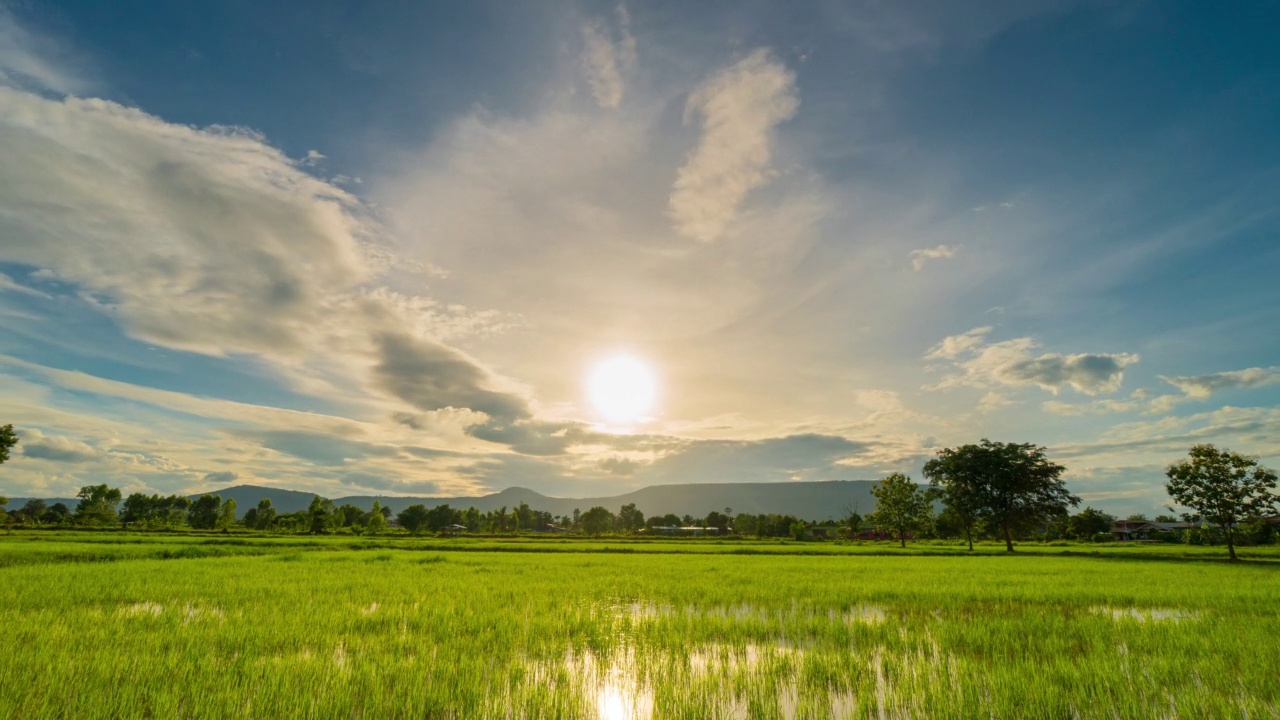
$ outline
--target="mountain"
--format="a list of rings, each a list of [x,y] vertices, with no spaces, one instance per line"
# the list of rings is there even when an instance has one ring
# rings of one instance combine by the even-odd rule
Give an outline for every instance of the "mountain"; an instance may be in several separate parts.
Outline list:
[[[546,496],[527,488],[512,487],[493,494],[475,497],[350,496],[332,499],[339,505],[350,503],[368,511],[375,499],[396,513],[415,503],[432,507],[443,504],[462,509],[472,506],[485,513],[503,506],[511,508],[524,502],[534,509],[558,515],[570,515],[574,509],[585,511],[595,506],[602,506],[616,513],[622,505],[634,503],[645,515],[672,513],[700,517],[713,510],[720,511],[729,506],[736,513],[777,513],[818,520],[843,518],[852,510],[865,514],[874,510],[875,501],[870,492],[873,481],[831,481],[825,482],[753,483],[716,483],[649,486],[623,495],[588,498],[566,498]],[[217,492],[224,498],[235,497],[240,513],[253,506],[263,497],[270,497],[278,511],[289,512],[305,509],[312,499],[312,494],[248,486],[238,486]]]
[[[876,502],[870,492],[874,481],[827,481],[823,482],[749,483],[715,483],[648,486],[622,495],[588,498],[566,498],[546,496],[527,488],[513,487],[492,494],[475,497],[352,496],[333,498],[335,505],[352,504],[368,511],[376,499],[396,513],[416,503],[431,507],[446,504],[459,509],[475,507],[483,513],[504,506],[512,508],[524,502],[534,509],[558,515],[571,515],[574,509],[585,511],[598,505],[616,513],[622,505],[634,503],[646,516],[670,513],[703,517],[709,512],[731,508],[734,513],[777,513],[812,520],[840,519],[854,509],[864,515],[874,510]],[[277,512],[294,512],[307,509],[314,493],[251,485],[239,485],[210,492],[225,500],[235,499],[239,516],[265,498],[270,499]],[[74,499],[47,499],[47,504],[62,502],[74,510],[78,502]],[[11,510],[21,507],[27,498],[12,498],[6,509]],[[189,496],[194,500],[204,493]]]

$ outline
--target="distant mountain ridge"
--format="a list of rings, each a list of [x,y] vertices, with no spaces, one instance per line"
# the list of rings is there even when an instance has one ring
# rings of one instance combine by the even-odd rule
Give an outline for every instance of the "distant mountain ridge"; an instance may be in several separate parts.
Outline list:
[[[548,496],[526,488],[512,487],[493,494],[471,497],[351,496],[331,498],[338,505],[350,503],[368,511],[375,500],[397,513],[410,505],[421,504],[430,507],[446,504],[461,510],[472,506],[485,513],[503,506],[511,508],[524,502],[534,509],[557,515],[571,515],[574,509],[585,511],[598,505],[616,513],[622,505],[634,503],[646,516],[671,513],[701,517],[710,512],[731,508],[734,513],[776,513],[811,520],[832,520],[846,517],[852,509],[864,515],[875,509],[875,500],[870,491],[876,481],[843,481],[756,483],[710,483],[649,486],[620,495],[585,498],[568,498]],[[294,512],[307,509],[315,493],[253,485],[238,485],[208,492],[236,502],[239,516],[265,498],[270,500],[278,512]],[[27,498],[11,498],[7,509],[16,509],[26,502]],[[49,504],[62,501],[74,510],[77,500],[49,499]],[[205,493],[190,495],[194,499]]]
[[[634,503],[645,515],[672,513],[700,517],[713,510],[721,511],[728,506],[735,513],[777,513],[815,520],[839,519],[855,509],[864,515],[875,509],[875,500],[870,491],[875,481],[824,481],[819,482],[678,484],[650,486],[620,495],[583,498],[568,498],[548,496],[526,488],[512,487],[489,495],[469,497],[346,496],[331,499],[338,505],[350,503],[368,511],[375,500],[396,513],[415,503],[431,507],[446,504],[461,510],[472,506],[485,513],[503,506],[510,508],[524,502],[534,509],[558,515],[570,515],[575,508],[584,511],[600,505],[616,513],[622,505]],[[278,511],[292,512],[306,508],[314,497],[312,493],[247,485],[240,485],[214,492],[225,498],[235,498],[240,513],[269,497]]]

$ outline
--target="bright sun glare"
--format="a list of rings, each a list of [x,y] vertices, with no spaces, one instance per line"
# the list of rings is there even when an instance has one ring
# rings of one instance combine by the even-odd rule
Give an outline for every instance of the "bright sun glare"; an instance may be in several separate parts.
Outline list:
[[[588,394],[591,402],[603,418],[610,423],[620,425],[631,425],[643,419],[653,406],[656,395],[656,384],[652,373],[644,363],[632,356],[617,356],[599,363],[592,372],[588,381]]]

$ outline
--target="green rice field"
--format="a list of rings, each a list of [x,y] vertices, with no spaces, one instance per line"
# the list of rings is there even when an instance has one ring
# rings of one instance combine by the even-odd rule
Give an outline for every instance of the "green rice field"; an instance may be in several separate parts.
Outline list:
[[[1242,563],[1228,564],[1220,547],[1029,544],[1007,557],[1000,546],[914,545],[728,541],[609,541],[517,539],[322,538],[18,531],[0,538],[0,718],[885,718],[1280,718],[1280,555],[1275,548],[1245,548]]]

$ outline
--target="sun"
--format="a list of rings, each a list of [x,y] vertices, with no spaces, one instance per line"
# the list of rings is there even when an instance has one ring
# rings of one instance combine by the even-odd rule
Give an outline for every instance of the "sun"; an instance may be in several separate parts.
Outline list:
[[[653,374],[645,363],[633,356],[616,356],[603,361],[596,365],[588,378],[587,391],[591,403],[603,419],[612,424],[627,426],[636,424],[645,418],[654,405],[657,389]]]

